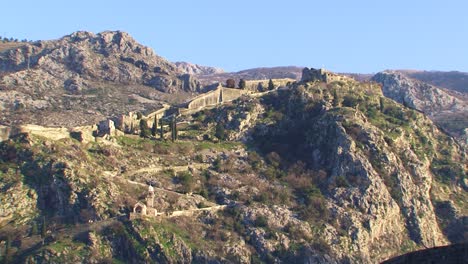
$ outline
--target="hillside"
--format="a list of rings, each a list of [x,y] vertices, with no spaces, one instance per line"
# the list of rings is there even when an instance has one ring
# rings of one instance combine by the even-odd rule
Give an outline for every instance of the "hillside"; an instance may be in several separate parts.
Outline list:
[[[234,79],[238,83],[240,79],[249,80],[258,80],[281,79],[289,79],[300,80],[302,72],[303,67],[289,66],[282,67],[266,67],[249,69],[236,72],[227,72],[219,73],[201,72],[200,74],[196,74],[197,79],[205,86],[210,85],[214,83],[224,83],[228,79]]]
[[[463,223],[468,216],[466,171],[466,155],[452,139],[435,127],[431,120],[419,112],[384,97],[379,86],[371,83],[360,83],[346,78],[324,82],[313,69],[306,69],[307,79],[283,89],[266,92],[256,97],[244,96],[234,101],[176,118],[178,137],[175,141],[164,140],[159,133],[144,139],[134,135],[115,135],[88,141],[74,137],[57,140],[32,134],[23,134],[0,144],[0,212],[1,240],[10,241],[8,256],[21,261],[60,263],[72,262],[179,263],[282,263],[374,263],[418,249],[466,241],[467,231]],[[175,126],[170,116],[163,121],[162,137],[170,138],[170,128]],[[41,238],[42,225],[45,231]]]
[[[0,52],[11,49],[20,47],[25,44],[24,43],[18,42],[0,42]]]
[[[446,72],[438,71],[402,71],[411,77],[430,84],[436,86],[459,92],[464,94],[468,94],[468,73],[455,71]]]
[[[412,77],[420,73],[414,71],[410,72],[400,71],[385,71],[375,75],[371,80],[381,84],[384,95],[398,102],[423,112],[429,116],[433,121],[452,135],[460,139],[460,142],[466,143],[466,128],[468,128],[468,96],[465,94],[435,86]],[[448,85],[449,81],[444,79]]]
[[[180,71],[191,75],[202,75],[221,74],[225,72],[221,69],[213,67],[199,65],[186,62],[175,62],[175,64]]]
[[[31,123],[45,125],[73,126],[93,123],[106,117],[131,111],[145,111],[158,108],[161,102],[181,102],[201,89],[200,83],[190,75],[180,72],[176,65],[155,54],[153,50],[137,43],[128,33],[107,31],[97,34],[86,32],[76,32],[57,40],[24,43],[20,46],[0,52],[0,110],[4,113],[1,117],[0,124]]]

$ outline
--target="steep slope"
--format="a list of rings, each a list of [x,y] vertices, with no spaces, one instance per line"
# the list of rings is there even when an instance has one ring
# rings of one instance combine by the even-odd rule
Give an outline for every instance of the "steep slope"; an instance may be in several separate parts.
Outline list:
[[[426,116],[384,97],[379,86],[374,83],[361,83],[350,80],[326,83],[311,79],[281,90],[269,92],[258,98],[244,97],[212,109],[206,109],[189,116],[178,117],[179,139],[173,142],[165,141],[157,135],[146,139],[130,135],[89,143],[81,143],[73,139],[56,140],[30,135],[0,143],[0,158],[1,200],[0,239],[14,234],[10,254],[22,260],[33,259],[37,262],[102,262],[109,261],[175,263],[225,262],[344,263],[375,263],[416,249],[466,241],[467,231],[463,223],[468,215],[465,154],[451,138],[437,129]],[[146,192],[148,182],[156,189],[155,209],[163,215],[130,219],[115,216],[132,212],[137,201],[147,199]],[[224,211],[172,216],[174,211],[204,208],[214,204],[227,205]],[[33,230],[34,224],[42,222],[44,216],[55,236],[47,235],[44,244]]]
[[[192,93],[199,90],[200,85],[192,76],[177,71],[177,66],[156,55],[153,50],[138,43],[126,33],[107,31],[97,34],[86,32],[77,32],[57,40],[26,43],[22,46],[4,51],[0,53],[0,109],[7,114],[2,117],[1,123],[6,123],[13,120],[36,123],[39,118],[38,111],[42,111],[46,114],[55,113],[59,115],[66,110],[73,110],[80,113],[84,120],[75,120],[72,124],[85,123],[92,112],[97,112],[94,116],[102,116],[143,108],[138,105],[128,106],[129,101],[137,101],[141,96],[157,107],[157,102],[168,98],[167,93],[176,94]],[[57,120],[42,120],[42,124],[57,125]]]
[[[327,231],[336,234],[327,236],[341,242],[330,242],[337,252],[350,250],[348,254],[356,253],[365,259],[394,254],[406,250],[405,247],[442,245],[446,243],[446,238],[438,224],[437,211],[435,206],[442,179],[456,176],[454,192],[460,193],[455,203],[461,203],[462,211],[466,212],[466,206],[463,202],[467,194],[465,187],[466,161],[461,151],[452,140],[434,128],[431,121],[415,111],[403,108],[391,101],[383,98],[377,86],[333,83],[325,86],[318,84],[300,85],[296,91],[292,91],[292,96],[282,95],[285,103],[270,99],[272,111],[280,111],[283,115],[279,122],[262,128],[254,140],[265,153],[276,152],[284,159],[291,163],[301,159],[315,170],[323,170],[327,178],[317,179],[316,183],[325,195],[335,226]],[[335,237],[341,231],[336,227],[345,228],[344,234],[339,240]],[[456,163],[443,161],[448,158]],[[444,169],[437,167],[443,164]],[[445,153],[451,153],[449,158]],[[446,173],[446,168],[452,172]]]
[[[404,73],[396,71],[387,71],[376,74],[371,80],[381,84],[385,96],[408,106],[426,113],[434,121],[454,136],[459,137],[463,136],[468,125],[468,102],[465,97],[461,95],[457,96],[443,89],[421,81],[409,77]]]

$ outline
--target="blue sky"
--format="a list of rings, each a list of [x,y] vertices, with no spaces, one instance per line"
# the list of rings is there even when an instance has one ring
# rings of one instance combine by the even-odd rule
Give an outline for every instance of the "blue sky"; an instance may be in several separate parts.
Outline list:
[[[26,0],[3,3],[0,18],[0,35],[22,39],[55,39],[78,30],[84,30],[97,33],[106,30],[120,30],[128,32],[138,41],[153,48],[158,54],[172,61],[187,61],[199,64],[220,67],[228,71],[234,71],[256,67],[282,66],[291,65],[328,68],[334,71],[370,73],[388,69],[455,70],[468,72],[468,0],[433,1],[409,0],[380,1],[376,0],[333,0],[329,1],[301,0],[276,1],[252,0],[225,1],[219,0],[123,1],[115,0],[47,1]]]

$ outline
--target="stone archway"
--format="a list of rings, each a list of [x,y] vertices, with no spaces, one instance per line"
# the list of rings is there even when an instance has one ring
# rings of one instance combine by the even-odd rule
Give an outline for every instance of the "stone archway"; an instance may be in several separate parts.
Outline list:
[[[146,215],[147,211],[147,209],[145,205],[139,202],[140,203],[135,204],[133,211],[134,213],[139,214]]]
[[[141,214],[143,210],[143,207],[139,205],[138,204],[135,208],[135,213],[137,213]]]

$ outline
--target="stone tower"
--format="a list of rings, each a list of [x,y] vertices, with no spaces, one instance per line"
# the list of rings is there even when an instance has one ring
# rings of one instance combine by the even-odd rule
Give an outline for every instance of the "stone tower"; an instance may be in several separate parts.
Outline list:
[[[146,201],[147,207],[152,208],[154,208],[154,202],[155,194],[154,189],[150,184],[148,188],[148,193],[146,199]]]

